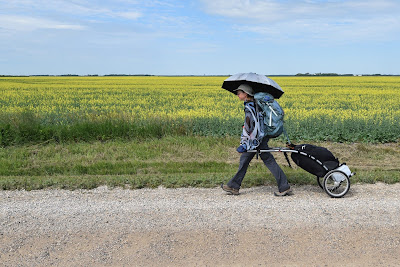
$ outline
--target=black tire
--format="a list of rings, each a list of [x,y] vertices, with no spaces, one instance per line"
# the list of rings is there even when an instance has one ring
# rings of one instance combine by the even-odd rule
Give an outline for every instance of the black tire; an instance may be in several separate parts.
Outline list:
[[[333,171],[328,172],[324,177],[323,187],[326,193],[330,196],[334,198],[340,198],[344,196],[349,191],[350,187],[350,179],[344,172],[336,170],[331,170]]]

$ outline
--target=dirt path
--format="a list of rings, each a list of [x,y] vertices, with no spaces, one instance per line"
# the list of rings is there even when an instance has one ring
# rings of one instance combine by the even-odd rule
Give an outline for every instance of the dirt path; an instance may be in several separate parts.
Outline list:
[[[353,185],[348,194],[342,199],[330,199],[320,188],[312,186],[294,187],[295,196],[279,198],[273,196],[274,187],[259,187],[242,190],[241,196],[226,195],[219,189],[158,189],[128,190],[100,188],[88,191],[47,190],[30,192],[20,191],[0,191],[0,266],[400,266],[400,184],[390,185],[376,184],[372,185]]]

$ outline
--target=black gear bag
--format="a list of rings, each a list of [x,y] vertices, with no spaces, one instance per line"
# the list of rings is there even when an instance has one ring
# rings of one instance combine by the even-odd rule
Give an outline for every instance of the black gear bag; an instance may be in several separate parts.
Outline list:
[[[296,145],[290,148],[298,151],[298,153],[291,153],[291,157],[295,164],[308,172],[317,176],[318,177],[323,177],[327,172],[336,168],[339,166],[339,161],[328,149],[309,144],[303,144],[299,145]]]

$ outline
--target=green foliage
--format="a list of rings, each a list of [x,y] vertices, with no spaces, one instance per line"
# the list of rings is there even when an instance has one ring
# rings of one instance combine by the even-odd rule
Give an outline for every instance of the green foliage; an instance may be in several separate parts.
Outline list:
[[[131,122],[119,119],[114,119],[94,121],[88,120],[76,121],[72,123],[64,125],[50,124],[45,123],[31,112],[26,112],[14,115],[12,120],[8,117],[0,118],[0,145],[4,147],[6,146],[32,144],[53,141],[60,143],[67,142],[83,142],[104,141],[118,139],[125,139],[127,140],[138,139],[159,138],[170,135],[189,135],[194,133],[190,128],[197,129],[199,126],[189,121],[179,120],[173,121],[169,119],[162,120],[158,119],[139,120]]]
[[[75,142],[59,144],[54,141],[36,145],[13,146],[0,148],[0,189],[7,190],[23,189],[32,190],[47,188],[76,189],[90,189],[100,186],[134,188],[156,187],[161,186],[172,188],[179,187],[216,187],[230,179],[237,170],[239,157],[235,149],[238,143],[238,138],[232,137],[169,136],[155,139],[139,139],[130,141],[120,140],[113,141]],[[319,145],[328,146],[341,160],[345,160],[350,168],[358,174],[351,178],[352,182],[373,183],[377,182],[394,183],[400,182],[399,161],[399,150],[395,145],[347,144],[340,144],[324,143]],[[242,187],[250,187],[262,185],[275,185],[276,181],[260,160],[253,159]],[[274,153],[275,157],[286,173],[291,184],[302,185],[311,184],[316,186],[316,177],[299,168],[289,168],[281,153]],[[278,140],[270,140],[270,147],[279,146],[285,144]],[[375,168],[366,170],[361,166],[373,166],[377,164]],[[355,165],[361,158],[365,161]]]
[[[160,138],[168,136],[212,136],[216,137],[233,136],[239,136],[241,127],[242,121],[237,119],[222,120],[217,118],[211,119],[197,119],[187,120],[181,119],[177,120],[167,119],[163,120],[157,119],[140,120],[132,122],[121,120],[89,121],[79,121],[66,125],[43,124],[40,119],[36,117],[31,113],[27,112],[15,117],[14,122],[0,120],[0,145],[4,147],[14,145],[32,144],[53,141],[61,143],[68,142],[84,142],[103,141],[119,139],[131,140],[138,139]],[[393,123],[373,117],[369,122],[359,120],[345,121],[331,120],[333,119],[321,117],[320,118],[306,119],[302,121],[286,121],[285,126],[291,140],[321,141],[382,143],[397,142],[400,137],[400,122]]]

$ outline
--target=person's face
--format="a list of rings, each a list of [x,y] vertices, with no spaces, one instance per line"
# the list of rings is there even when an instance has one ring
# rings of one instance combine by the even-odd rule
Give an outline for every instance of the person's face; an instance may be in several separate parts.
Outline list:
[[[237,93],[238,98],[242,101],[245,101],[246,100],[248,95],[244,91],[240,90],[238,90]]]

